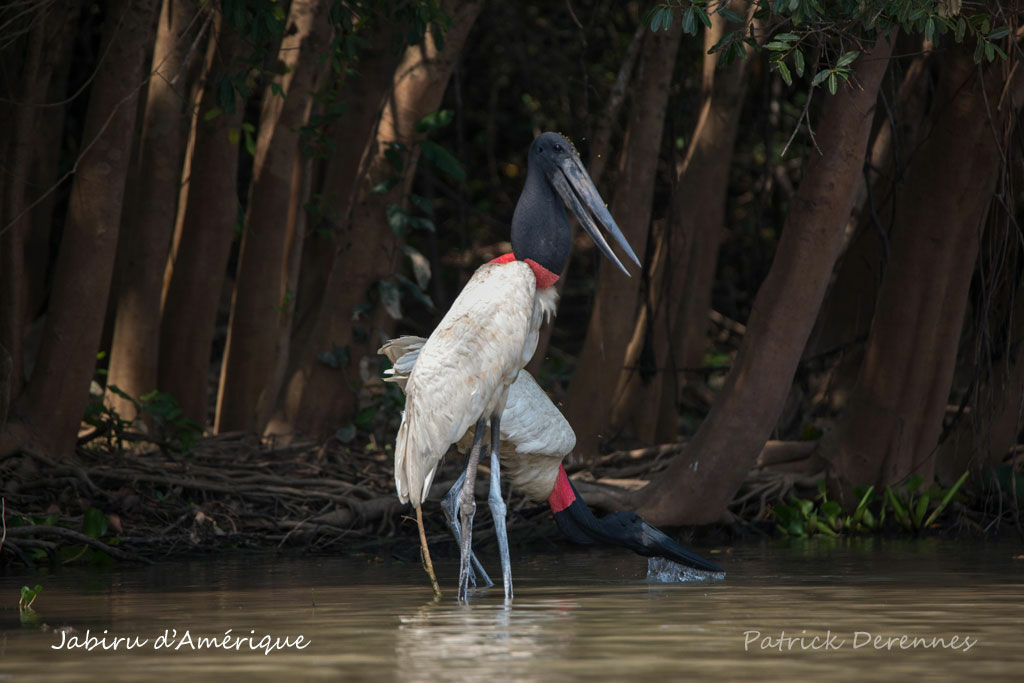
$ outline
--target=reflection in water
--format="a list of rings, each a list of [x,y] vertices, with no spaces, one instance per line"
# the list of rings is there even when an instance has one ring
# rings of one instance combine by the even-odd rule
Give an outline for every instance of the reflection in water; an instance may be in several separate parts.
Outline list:
[[[571,638],[571,610],[577,605],[569,600],[545,600],[529,607],[521,604],[429,605],[420,607],[413,614],[400,616],[395,649],[399,679],[411,681],[447,679],[470,680],[477,678],[493,680],[497,671],[503,680],[516,680],[537,675],[533,660],[556,656],[554,652]]]
[[[440,603],[431,602],[419,567],[350,558],[235,557],[110,570],[64,570],[50,575],[0,576],[0,678],[34,681],[141,680],[174,672],[177,676],[204,679],[288,680],[507,681],[734,679],[844,681],[904,679],[927,674],[930,679],[1004,678],[1024,668],[1023,564],[1013,543],[890,542],[873,538],[863,543],[769,543],[737,547],[720,562],[730,571],[726,580],[667,584],[648,581],[646,560],[629,554],[595,551],[530,557],[517,564],[516,600],[506,607],[500,589],[477,591],[470,606],[457,605],[452,589]],[[49,625],[121,636],[155,637],[168,629],[191,629],[193,637],[255,632],[279,637],[303,635],[311,644],[307,649],[278,652],[134,650],[130,652],[52,651],[55,634],[21,627],[10,599],[26,583],[45,585],[37,606]],[[879,648],[863,633],[887,643],[903,634],[923,638],[971,637],[977,644],[969,650],[946,648],[906,650]],[[803,647],[831,636],[832,647]],[[442,578],[456,572],[439,566]]]

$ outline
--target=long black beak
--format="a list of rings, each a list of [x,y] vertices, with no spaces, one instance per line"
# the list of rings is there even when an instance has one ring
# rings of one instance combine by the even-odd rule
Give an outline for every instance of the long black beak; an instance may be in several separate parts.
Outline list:
[[[577,217],[581,224],[605,256],[611,260],[629,277],[629,272],[614,253],[598,226],[597,221],[610,234],[633,262],[639,266],[640,262],[607,208],[597,189],[578,156],[570,154],[560,159],[551,179],[551,183],[563,200]]]
[[[724,573],[722,568],[685,548],[658,529],[654,527],[633,512],[623,511],[608,515],[600,520],[596,518],[583,501],[573,485],[575,501],[554,515],[560,530],[573,541],[585,545],[601,545],[625,547],[645,557],[662,557],[683,565],[707,572]]]

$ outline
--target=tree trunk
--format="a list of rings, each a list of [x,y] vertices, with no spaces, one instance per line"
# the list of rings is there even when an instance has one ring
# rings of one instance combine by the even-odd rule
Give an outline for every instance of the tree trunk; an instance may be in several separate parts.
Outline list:
[[[393,86],[391,81],[402,55],[390,44],[395,36],[391,30],[374,37],[377,44],[361,53],[353,74],[348,74],[343,85],[346,109],[340,120],[331,126],[328,132],[336,147],[326,163],[320,188],[319,220],[316,229],[310,230],[305,238],[298,294],[296,298],[296,316],[292,339],[293,348],[304,349],[312,332],[343,231],[343,226],[347,226],[359,186],[357,181],[367,147],[353,142],[368,140],[373,137],[387,96]]]
[[[701,110],[689,148],[674,185],[668,226],[658,234],[645,306],[641,310],[627,352],[625,367],[619,375],[611,424],[626,427],[642,442],[670,442],[677,434],[679,370],[700,365],[707,343],[707,323],[719,246],[725,231],[725,214],[730,164],[746,87],[747,60],[741,59],[724,68],[718,68],[718,54],[705,54]],[[709,50],[732,28],[721,15],[713,15],[711,29],[705,32],[705,50]],[[733,6],[737,12],[743,12],[743,6]]]
[[[209,379],[212,343],[238,213],[237,180],[240,146],[238,140],[232,141],[232,135],[238,135],[244,113],[244,104],[236,92],[232,109],[207,119],[211,110],[220,109],[218,76],[238,67],[237,59],[244,54],[245,41],[217,14],[214,38],[208,47],[203,88],[193,126],[193,142],[182,218],[178,223],[167,274],[160,330],[158,388],[176,397],[184,415],[203,425],[209,421]]]
[[[841,257],[805,351],[805,358],[838,352],[836,363],[815,381],[816,403],[824,402],[827,413],[838,413],[846,404],[863,358],[863,341],[869,331],[886,257],[888,236],[893,228],[893,196],[903,181],[907,165],[922,141],[928,104],[930,51],[915,57],[908,67],[890,106],[889,116],[883,119],[872,144],[868,170],[860,184],[848,230],[853,234]],[[911,41],[900,41],[910,47]]]
[[[956,46],[942,55],[939,85],[932,105],[931,128],[908,168],[907,179],[897,199],[889,260],[883,277],[860,376],[840,424],[822,443],[825,453],[833,458],[832,483],[849,505],[854,484],[886,485],[898,482],[915,473],[930,483],[935,473],[935,454],[953,376],[971,278],[986,214],[999,175],[1000,149],[999,134],[1011,115],[1007,106],[991,120],[987,112],[995,112],[1005,81],[1002,63],[976,68],[967,49]]]
[[[754,301],[747,332],[721,394],[693,439],[660,477],[631,497],[638,512],[656,524],[706,524],[722,518],[730,501],[767,440],[781,412],[797,366],[826,289],[839,249],[865,156],[878,89],[891,51],[891,44],[883,38],[856,62],[856,86],[846,85],[825,103],[817,133],[818,152],[812,151],[800,187],[792,199],[774,262]]]
[[[987,320],[977,320],[977,326],[989,326],[993,334],[977,336],[987,337],[999,353],[988,356],[992,349],[978,349],[974,355],[975,366],[971,368],[979,378],[971,413],[962,415],[936,453],[936,479],[945,486],[951,486],[965,470],[979,473],[999,464],[1015,447],[1024,424],[1022,420],[1022,402],[1024,394],[1024,288],[1019,283],[1012,295],[1012,304],[1005,302],[993,309],[999,314],[1007,313],[1005,318],[992,316]],[[1001,246],[1008,251],[1013,250],[1018,237],[1016,227],[1011,227],[1010,240]],[[1008,276],[1020,281],[1019,266]],[[979,339],[975,346],[982,346]]]
[[[189,116],[185,113],[189,89],[186,58],[192,37],[185,32],[194,19],[198,8],[188,0],[163,0],[152,61],[152,69],[137,150],[129,178],[115,267],[115,317],[107,383],[136,398],[157,388],[160,309],[164,273],[174,228]],[[133,401],[108,392],[107,405],[126,420],[136,418]]]
[[[297,215],[302,209],[296,189],[301,163],[299,145],[300,128],[307,123],[312,106],[315,83],[322,66],[318,61],[330,38],[326,0],[297,0],[291,4],[288,27],[278,56],[286,71],[274,83],[286,93],[282,98],[269,87],[264,95],[253,172],[225,352],[222,365],[215,426],[216,432],[235,430],[260,431],[267,418],[272,399],[277,396],[280,363],[287,357],[294,291],[290,290],[292,254],[301,250],[301,231],[297,231]]]
[[[297,354],[280,399],[279,408],[265,432],[287,438],[300,434],[320,437],[333,433],[355,410],[362,380],[359,369],[365,358],[375,371],[378,366],[376,351],[385,336],[390,336],[392,321],[378,308],[369,316],[356,319],[356,309],[368,299],[374,286],[397,271],[400,244],[386,221],[386,205],[402,202],[411,182],[416,162],[414,153],[406,160],[398,184],[386,194],[374,194],[370,189],[396,173],[384,155],[392,143],[401,143],[407,149],[416,150],[416,123],[439,106],[460,50],[482,6],[479,2],[445,4],[453,23],[445,35],[443,48],[437,45],[429,29],[420,45],[408,47],[393,77],[393,86],[376,131],[364,153],[351,218],[340,237],[334,262],[308,343]],[[336,360],[335,367],[321,361],[325,356]]]
[[[41,73],[35,87],[46,85],[46,102],[51,105],[36,109],[35,133],[32,139],[34,149],[30,180],[32,190],[28,198],[34,206],[31,210],[31,226],[24,240],[24,287],[22,293],[24,324],[29,325],[40,315],[47,299],[48,284],[47,279],[50,262],[50,239],[58,192],[52,191],[59,178],[63,146],[66,106],[60,103],[67,99],[68,74],[71,68],[72,54],[80,16],[80,1],[64,3],[60,11],[50,13]]]
[[[25,287],[23,261],[24,243],[31,230],[31,215],[27,209],[27,191],[35,127],[36,101],[46,93],[45,83],[38,83],[43,54],[47,23],[44,12],[32,17],[32,28],[23,42],[24,50],[17,70],[22,74],[22,91],[11,93],[11,113],[8,131],[2,148],[6,162],[5,178],[1,184],[3,203],[0,207],[0,345],[5,351],[10,362],[10,371],[4,384],[0,386],[0,400],[6,405],[20,393],[24,378],[23,352]]]
[[[139,92],[143,79],[143,62],[152,34],[158,3],[154,0],[130,2],[125,0],[111,2],[104,25],[102,47],[107,57],[99,67],[92,88],[84,125],[82,151],[70,196],[68,213],[57,259],[52,293],[37,364],[25,392],[14,409],[28,425],[37,448],[57,455],[69,452],[74,446],[94,370],[112,274],[125,185],[130,158],[126,151],[130,149]]]
[[[592,312],[582,351],[570,384],[567,402],[567,418],[577,434],[577,452],[585,457],[595,456],[607,432],[616,382],[623,367],[631,330],[630,325],[635,319],[642,275],[636,273],[629,278],[608,263],[602,263]],[[645,258],[655,181],[673,68],[681,34],[681,24],[665,32],[649,32],[645,36],[618,179],[611,212],[636,253]]]

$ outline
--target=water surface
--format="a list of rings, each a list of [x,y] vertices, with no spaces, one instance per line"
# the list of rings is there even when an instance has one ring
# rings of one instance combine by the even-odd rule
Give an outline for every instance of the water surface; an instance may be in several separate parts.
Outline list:
[[[711,557],[729,571],[724,581],[665,585],[646,581],[647,560],[625,552],[576,550],[513,556],[516,599],[506,607],[500,588],[476,592],[471,606],[459,606],[454,599],[455,562],[436,562],[446,598],[435,604],[420,567],[376,558],[290,558],[236,555],[113,569],[65,569],[51,574],[0,574],[0,679],[57,681],[169,679],[480,681],[638,680],[891,680],[923,675],[937,681],[979,677],[1018,681],[1024,668],[1024,560],[1013,542],[867,542],[790,544],[774,541],[723,548]],[[45,586],[36,606],[45,625],[75,629],[65,633],[19,625],[16,605],[19,587],[25,583]],[[108,649],[117,637],[147,641],[136,648]],[[227,630],[230,650],[197,641],[202,636],[223,641]],[[264,648],[287,640],[287,645],[264,655]]]

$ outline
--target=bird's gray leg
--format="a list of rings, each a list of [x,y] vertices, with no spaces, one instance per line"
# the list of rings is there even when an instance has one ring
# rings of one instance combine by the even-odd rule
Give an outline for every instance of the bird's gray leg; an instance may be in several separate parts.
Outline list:
[[[483,434],[486,424],[486,418],[481,418],[477,423],[474,437],[474,441],[467,460],[464,480],[459,499],[459,518],[461,525],[460,548],[460,564],[458,600],[466,603],[468,595],[469,574],[471,550],[472,523],[475,512],[474,484],[481,450]]]
[[[461,546],[461,535],[457,521],[458,515],[458,503],[459,493],[466,478],[465,469],[460,476],[442,500],[442,507],[450,529],[457,542]],[[469,578],[475,588],[477,584],[477,572],[487,587],[493,586],[493,582],[474,553],[471,551],[471,566]]]
[[[491,449],[490,472],[490,485],[488,501],[494,523],[499,550],[502,572],[505,600],[510,602],[512,598],[512,588],[510,558],[506,525],[507,507],[502,497],[500,479],[500,436],[499,415],[493,415],[491,419]]]

